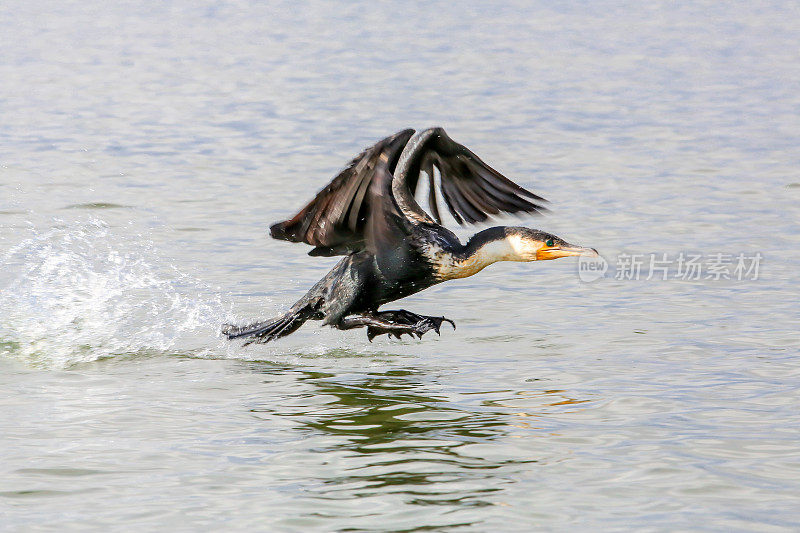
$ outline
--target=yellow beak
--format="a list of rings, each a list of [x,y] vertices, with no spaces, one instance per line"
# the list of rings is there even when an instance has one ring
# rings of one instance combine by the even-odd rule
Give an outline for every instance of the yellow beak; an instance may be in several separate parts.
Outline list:
[[[541,248],[537,251],[536,258],[538,260],[548,260],[572,256],[585,256],[596,257],[599,255],[596,249],[592,248],[568,245],[566,246],[559,246],[547,248]]]

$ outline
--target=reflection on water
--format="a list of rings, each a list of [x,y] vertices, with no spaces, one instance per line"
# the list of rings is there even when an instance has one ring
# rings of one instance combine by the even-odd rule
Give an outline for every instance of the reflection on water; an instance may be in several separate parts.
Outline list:
[[[444,513],[452,513],[452,522],[436,522],[440,527],[470,524],[461,520],[462,512],[470,508],[503,504],[504,484],[497,479],[510,480],[536,468],[537,457],[522,455],[501,445],[492,450],[494,441],[502,442],[511,437],[521,428],[528,432],[534,428],[526,421],[546,413],[554,407],[580,404],[588,401],[566,397],[563,390],[500,391],[474,392],[463,395],[481,399],[477,402],[452,400],[437,390],[436,382],[427,371],[409,367],[355,374],[340,374],[310,371],[272,363],[251,362],[239,364],[246,371],[267,374],[292,372],[302,392],[290,395],[278,405],[269,402],[250,408],[267,425],[276,417],[290,420],[314,443],[313,452],[320,463],[338,465],[334,468],[313,469],[328,473],[307,491],[314,500],[334,500],[362,499],[377,496],[398,495],[403,506],[441,506]],[[524,410],[510,404],[522,397],[529,401]],[[316,516],[330,518],[347,516],[343,514],[317,512]],[[538,404],[539,410],[529,407]]]

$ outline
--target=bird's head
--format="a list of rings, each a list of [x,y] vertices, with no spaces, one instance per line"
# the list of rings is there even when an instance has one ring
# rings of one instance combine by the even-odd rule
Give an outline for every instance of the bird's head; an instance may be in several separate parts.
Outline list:
[[[434,262],[441,280],[468,277],[480,271],[487,266],[499,261],[519,261],[523,262],[548,260],[572,256],[598,256],[597,251],[593,248],[583,247],[571,244],[557,236],[538,230],[521,227],[506,227],[502,226],[487,229],[474,235],[467,244],[461,254],[453,257],[454,261],[445,261],[440,264]]]
[[[520,261],[536,261],[557,259],[562,257],[579,256],[598,256],[596,249],[571,244],[557,236],[543,231],[522,227],[505,227],[505,237],[510,249],[510,256],[505,260]]]

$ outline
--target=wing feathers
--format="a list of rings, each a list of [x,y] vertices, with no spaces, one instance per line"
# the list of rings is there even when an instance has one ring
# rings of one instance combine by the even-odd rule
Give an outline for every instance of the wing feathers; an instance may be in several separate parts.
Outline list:
[[[440,194],[445,206],[458,223],[478,223],[502,214],[537,213],[546,211],[544,198],[516,184],[485,163],[467,148],[455,142],[439,127],[418,134],[410,141],[415,130],[404,130],[377,143],[360,154],[325,188],[293,218],[273,225],[270,230],[273,237],[294,242],[304,242],[316,247],[311,254],[318,255],[346,254],[373,245],[365,244],[365,233],[380,237],[381,242],[386,241],[388,228],[397,227],[397,220],[387,226],[388,221],[403,216],[391,194],[391,185],[401,152],[408,163],[405,185],[413,197],[420,184],[422,171],[427,175],[428,191],[428,204],[433,220],[441,224],[437,194]],[[379,211],[384,221],[372,220]],[[377,181],[382,182],[380,187],[370,187]],[[438,187],[435,178],[436,170],[439,174]]]
[[[382,154],[389,154],[390,160],[395,162],[406,142],[415,131],[408,129],[386,138],[365,150],[350,162],[316,197],[291,219],[274,224],[269,230],[273,238],[295,242],[303,242],[316,247],[312,252],[316,255],[344,254],[363,247],[364,239],[364,220],[368,207],[367,191],[374,174],[376,163]]]
[[[453,141],[442,131],[431,144],[440,149],[435,162],[442,176],[442,191],[449,209],[456,220],[461,224],[461,218],[471,223],[484,221],[489,216],[496,216],[502,212],[513,214],[522,212],[535,213],[545,210],[543,206],[532,201],[547,202],[543,198],[517,185],[489,166],[467,149]]]

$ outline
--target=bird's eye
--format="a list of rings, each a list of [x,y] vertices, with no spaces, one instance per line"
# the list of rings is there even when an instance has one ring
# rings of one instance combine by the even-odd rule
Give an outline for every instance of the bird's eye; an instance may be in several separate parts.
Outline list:
[[[553,239],[548,239],[545,243],[546,246],[548,247],[552,247],[554,246],[554,242]]]

